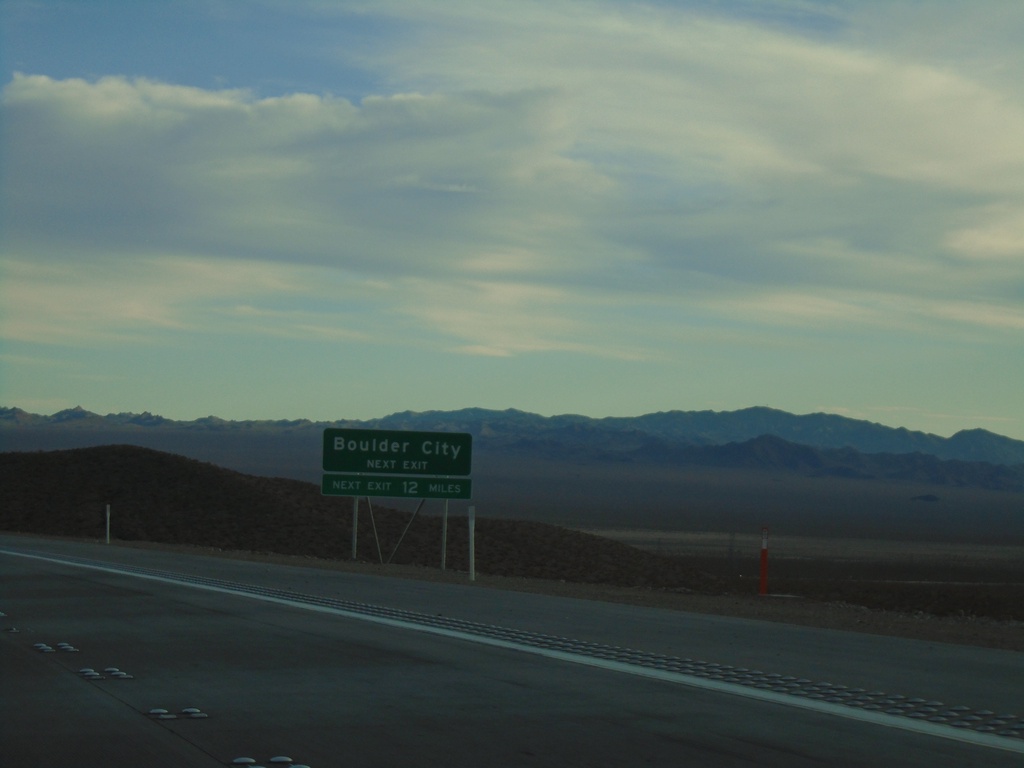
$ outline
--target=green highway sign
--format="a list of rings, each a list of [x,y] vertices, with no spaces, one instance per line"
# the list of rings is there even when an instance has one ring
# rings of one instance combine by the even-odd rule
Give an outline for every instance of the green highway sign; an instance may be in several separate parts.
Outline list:
[[[433,478],[392,476],[380,477],[349,474],[324,474],[322,481],[322,495],[329,495],[359,497],[377,496],[407,498],[471,499],[471,480],[467,478]]]
[[[323,437],[323,471],[328,472],[346,472],[397,475],[468,476],[471,472],[472,435],[467,433],[397,431],[336,428],[326,428]]]

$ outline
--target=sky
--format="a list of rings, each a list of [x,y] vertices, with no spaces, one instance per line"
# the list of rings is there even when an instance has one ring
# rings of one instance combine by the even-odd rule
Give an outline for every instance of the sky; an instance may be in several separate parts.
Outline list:
[[[0,405],[46,414],[78,405],[97,413],[150,412],[174,419],[372,419],[396,412],[476,407],[599,417],[768,406],[796,413],[826,412],[943,435],[977,427],[1024,440],[1024,6],[1017,0],[608,0],[351,0],[0,0]]]

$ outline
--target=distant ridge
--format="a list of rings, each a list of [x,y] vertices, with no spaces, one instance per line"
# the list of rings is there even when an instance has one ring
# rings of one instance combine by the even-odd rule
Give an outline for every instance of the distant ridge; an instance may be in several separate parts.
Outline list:
[[[594,418],[570,414],[546,417],[514,409],[496,410],[469,408],[451,411],[399,412],[378,419],[316,422],[307,419],[227,421],[211,415],[192,421],[174,421],[148,412],[98,415],[79,406],[47,416],[29,413],[18,408],[0,408],[0,449],[21,451],[18,436],[35,430],[145,432],[168,430],[196,432],[239,432],[292,434],[322,430],[326,426],[471,432],[481,446],[496,449],[602,450],[623,455],[631,451],[661,451],[691,446],[718,446],[749,441],[768,434],[793,444],[818,449],[850,449],[865,454],[926,454],[944,460],[1014,466],[1024,465],[1024,442],[980,429],[963,430],[948,438],[825,413],[798,415],[762,406],[732,411],[668,411],[633,417]]]

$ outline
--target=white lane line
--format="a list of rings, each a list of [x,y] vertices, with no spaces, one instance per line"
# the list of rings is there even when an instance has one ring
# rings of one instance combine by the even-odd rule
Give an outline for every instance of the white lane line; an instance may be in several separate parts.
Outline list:
[[[0,554],[8,554],[89,569],[246,598],[408,630],[525,653],[561,661],[786,706],[989,748],[1024,754],[1024,741],[975,731],[827,702],[664,670],[564,651],[549,649],[453,629],[353,611],[342,608],[256,593],[229,587],[199,583],[167,576],[134,572],[117,566],[78,562],[53,556],[0,549]]]

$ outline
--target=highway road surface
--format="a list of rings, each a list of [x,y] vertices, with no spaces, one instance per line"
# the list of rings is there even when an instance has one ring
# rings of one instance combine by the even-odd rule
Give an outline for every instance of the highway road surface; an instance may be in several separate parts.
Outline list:
[[[190,767],[231,765],[484,767],[529,766],[1012,766],[1024,766],[1024,654],[492,590],[472,585],[441,584],[122,547],[3,535],[0,542],[0,757],[3,766]]]

